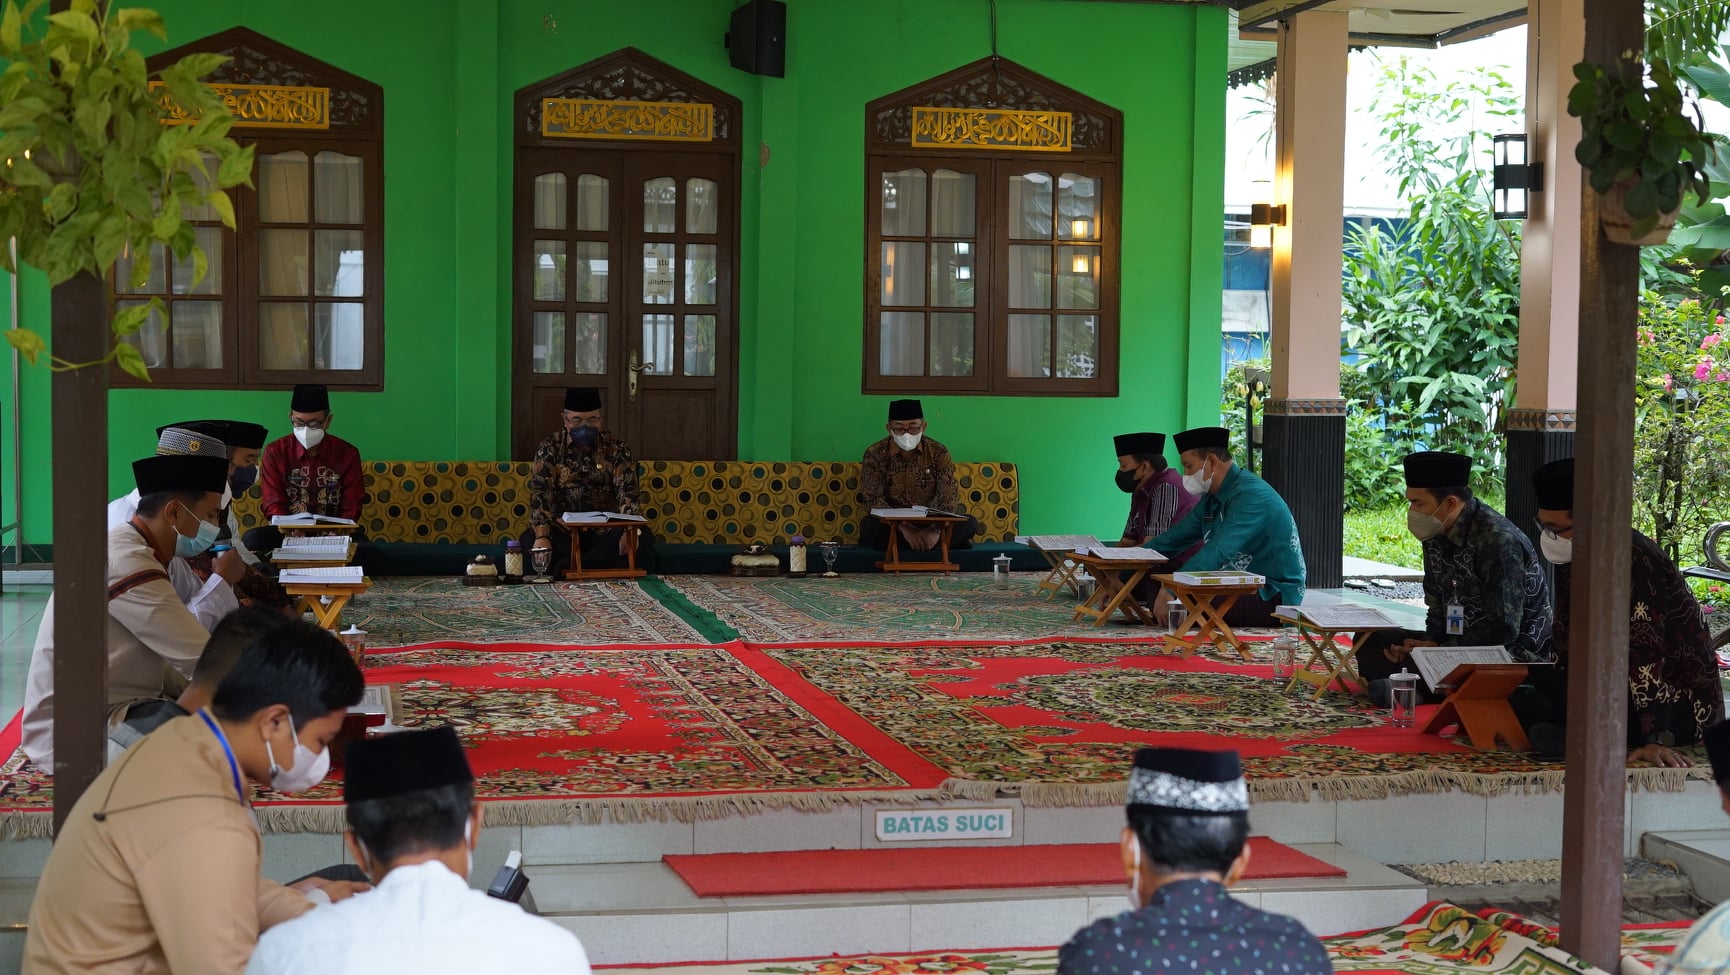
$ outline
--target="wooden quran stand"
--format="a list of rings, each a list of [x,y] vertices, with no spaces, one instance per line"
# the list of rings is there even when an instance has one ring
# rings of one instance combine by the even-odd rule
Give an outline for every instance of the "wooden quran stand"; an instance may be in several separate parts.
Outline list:
[[[1457,724],[1477,749],[1494,751],[1499,736],[1514,750],[1528,750],[1530,744],[1509,703],[1508,697],[1528,676],[1528,667],[1520,664],[1462,664],[1451,672],[1441,685],[1453,689],[1422,730],[1426,734],[1440,734],[1444,728]]]
[[[645,526],[644,522],[613,520],[602,522],[571,523],[560,520],[557,524],[568,533],[571,547],[570,565],[562,576],[567,580],[595,580],[640,578],[647,575],[646,570],[639,568],[636,563],[641,531]],[[625,543],[626,567],[607,569],[585,569],[582,564],[581,551],[582,532],[596,530],[604,531],[617,528],[622,530]]]
[[[957,525],[967,523],[964,516],[929,514],[922,516],[875,516],[888,527],[888,534],[885,558],[875,564],[878,569],[895,574],[920,571],[951,572],[959,571],[960,566],[950,560],[950,547],[953,533]],[[920,528],[933,527],[940,529],[939,555],[937,561],[904,559],[902,552],[899,528],[904,524]]]

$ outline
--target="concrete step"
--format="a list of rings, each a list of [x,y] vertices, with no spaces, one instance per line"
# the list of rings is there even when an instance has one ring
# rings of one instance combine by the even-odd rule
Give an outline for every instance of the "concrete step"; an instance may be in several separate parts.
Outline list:
[[[1694,894],[1701,900],[1714,905],[1730,898],[1730,829],[1705,829],[1701,830],[1677,830],[1649,833],[1643,839],[1642,854],[1650,859],[1673,863],[1686,875],[1693,886]]]

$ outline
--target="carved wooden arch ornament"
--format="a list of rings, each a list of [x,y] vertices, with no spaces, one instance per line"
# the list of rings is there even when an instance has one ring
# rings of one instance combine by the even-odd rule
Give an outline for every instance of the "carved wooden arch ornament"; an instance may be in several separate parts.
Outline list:
[[[362,138],[383,139],[383,92],[381,86],[241,26],[161,52],[146,61],[151,70],[158,70],[188,54],[206,52],[226,55],[230,58],[206,78],[235,112],[238,127],[261,130],[282,129],[313,137],[321,130],[346,139]]]
[[[578,140],[620,148],[653,148],[659,143],[674,143],[685,149],[711,149],[736,153],[740,148],[740,100],[636,49],[625,48],[523,88],[516,93],[513,129],[519,146],[569,146]]]
[[[874,152],[936,151],[953,154],[959,147],[1003,151],[1063,152],[1082,157],[1113,157],[1120,152],[1123,113],[1003,57],[988,57],[868,103],[866,110],[868,149]],[[972,128],[967,138],[961,130]]]

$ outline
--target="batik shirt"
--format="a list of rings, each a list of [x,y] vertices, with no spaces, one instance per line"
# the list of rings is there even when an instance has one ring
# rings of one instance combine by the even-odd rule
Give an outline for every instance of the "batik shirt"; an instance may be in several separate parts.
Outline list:
[[[586,449],[574,444],[567,433],[560,431],[545,439],[536,451],[530,481],[532,507],[531,524],[535,529],[548,528],[566,512],[610,511],[621,514],[639,514],[639,482],[638,466],[627,443],[603,431],[594,448]]]
[[[1162,534],[1180,521],[1198,503],[1199,497],[1191,494],[1182,486],[1182,473],[1177,469],[1169,467],[1137,487],[1132,494],[1129,516],[1122,538],[1139,544],[1143,540]],[[1181,564],[1199,545],[1183,553],[1173,555]]]
[[[260,462],[262,507],[265,517],[306,512],[355,520],[359,519],[364,498],[364,487],[359,452],[353,445],[327,433],[317,447],[309,452],[292,436],[282,437],[266,446]]]
[[[1165,884],[1153,892],[1146,907],[1100,920],[1083,929],[1059,950],[1058,975],[1153,975],[1167,972],[1188,975],[1331,975],[1333,967],[1319,940],[1290,917],[1267,913],[1234,900],[1220,883],[1203,879],[1185,879]]]
[[[1174,528],[1150,540],[1147,545],[1165,554],[1181,552],[1200,541],[1202,547],[1182,565],[1185,571],[1241,571],[1265,576],[1266,580],[1259,597],[1269,601],[1277,599],[1285,606],[1302,605],[1306,581],[1306,570],[1296,527],[1287,504],[1268,483],[1234,465],[1228,468],[1218,492],[1206,494]]]
[[[1631,568],[1631,600],[1629,630],[1629,703],[1628,740],[1631,748],[1651,743],[1685,745],[1697,742],[1706,727],[1724,719],[1724,703],[1715,654],[1700,608],[1684,579],[1657,544],[1639,532],[1634,532]],[[1556,607],[1552,643],[1558,665],[1566,667],[1570,653],[1571,564],[1556,566]]]
[[[923,506],[959,514],[959,492],[952,460],[948,448],[926,436],[913,451],[903,451],[888,436],[868,447],[863,455],[858,500],[868,508]]]
[[[1475,499],[1467,503],[1451,530],[1422,543],[1427,638],[1440,644],[1464,646],[1504,646],[1515,661],[1548,661],[1553,617],[1545,571],[1528,537],[1500,514]],[[1463,634],[1451,635],[1447,632],[1447,606],[1456,604],[1464,608]]]

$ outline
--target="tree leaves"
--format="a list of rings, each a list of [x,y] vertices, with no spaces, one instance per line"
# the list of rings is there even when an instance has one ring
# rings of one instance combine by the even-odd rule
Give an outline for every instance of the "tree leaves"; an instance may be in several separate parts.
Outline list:
[[[8,342],[29,364],[36,365],[39,356],[46,348],[45,340],[37,333],[29,329],[14,327],[6,331],[5,335]]]

